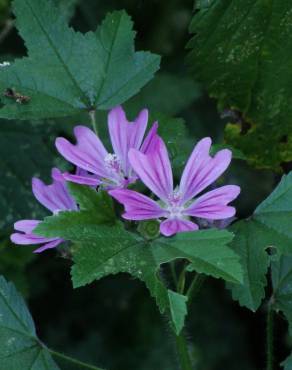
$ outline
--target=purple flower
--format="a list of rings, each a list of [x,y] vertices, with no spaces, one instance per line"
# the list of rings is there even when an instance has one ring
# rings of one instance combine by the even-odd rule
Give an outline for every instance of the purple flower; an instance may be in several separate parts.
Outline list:
[[[56,214],[60,211],[69,210],[78,210],[77,204],[68,192],[65,182],[60,171],[56,167],[52,171],[53,184],[49,185],[45,185],[42,181],[37,178],[32,178],[32,191],[37,200],[54,214]],[[43,244],[40,248],[36,249],[33,253],[40,253],[45,250],[57,247],[57,246],[65,240],[58,238],[48,238],[40,236],[34,234],[33,231],[41,221],[39,220],[22,220],[15,223],[14,225],[15,231],[20,231],[11,235],[11,241],[16,244],[24,245]]]
[[[105,148],[98,136],[91,130],[85,126],[79,126],[75,127],[74,132],[77,142],[75,146],[64,138],[57,138],[56,143],[57,150],[66,159],[84,171],[83,175],[72,175],[68,173],[63,174],[64,178],[69,181],[92,186],[103,185],[106,189],[123,188],[136,181],[137,177],[133,170],[128,158],[128,153],[131,148],[138,149],[145,153],[150,150],[152,139],[157,130],[157,123],[154,123],[142,145],[143,138],[146,130],[148,118],[148,110],[142,110],[134,122],[128,121],[122,107],[118,106],[110,111],[108,118],[108,128],[114,153],[109,153]]]
[[[195,217],[214,220],[226,219],[232,217],[236,212],[234,207],[228,206],[228,203],[235,199],[240,192],[240,187],[233,185],[223,186],[196,197],[211,184],[226,170],[230,163],[232,154],[230,150],[221,150],[212,158],[209,154],[211,139],[205,138],[198,142],[186,164],[178,187],[173,188],[173,176],[170,162],[165,144],[160,137],[156,135],[152,148],[146,155],[134,149],[130,149],[129,156],[130,164],[141,180],[160,200],[155,201],[146,196],[134,191],[126,189],[115,189],[108,193],[125,206],[124,218],[129,220],[166,219],[160,223],[160,232],[167,237],[180,232],[193,231],[199,228],[195,222],[191,221],[189,217]]]

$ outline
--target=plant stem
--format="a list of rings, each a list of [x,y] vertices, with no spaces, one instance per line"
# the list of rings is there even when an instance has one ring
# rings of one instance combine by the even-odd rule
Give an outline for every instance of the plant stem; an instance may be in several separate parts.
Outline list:
[[[0,43],[2,43],[10,33],[12,30],[14,26],[14,21],[12,19],[8,19],[5,23],[5,24],[1,32],[0,33]]]
[[[98,128],[96,120],[96,111],[94,110],[90,110],[89,113],[90,118],[92,126],[97,136],[98,136]]]
[[[180,294],[184,294],[185,286],[185,278],[186,280],[185,274],[186,272],[185,268],[186,270],[186,265],[185,265],[182,270],[179,277],[177,286],[177,290]]]
[[[178,286],[178,281],[176,273],[175,263],[175,259],[174,261],[171,261],[170,264],[171,273],[173,281],[174,281],[175,286],[176,290]]]
[[[187,291],[188,302],[191,302],[191,300],[200,290],[204,282],[207,278],[205,275],[201,274],[197,274],[194,278],[192,282]]]
[[[274,329],[274,316],[272,304],[271,302],[268,303],[267,318],[266,336],[267,342],[266,341],[267,365],[267,370],[273,370],[274,366],[274,357],[273,353],[274,349],[273,343]]]
[[[96,370],[103,370],[94,366],[83,362],[75,359],[71,357],[67,356],[63,354],[50,349],[48,349],[48,350],[52,356],[57,357],[71,363],[76,365],[77,366],[82,367],[87,369]]]
[[[181,331],[180,335],[176,335],[176,346],[180,362],[181,368],[181,370],[193,370],[192,366],[192,362],[190,357],[188,349],[187,342],[182,332]]]

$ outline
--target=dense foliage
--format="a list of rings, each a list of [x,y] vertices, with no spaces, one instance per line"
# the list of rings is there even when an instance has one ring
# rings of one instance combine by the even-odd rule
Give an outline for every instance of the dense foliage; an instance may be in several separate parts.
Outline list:
[[[0,170],[0,370],[97,369],[175,370],[228,369],[291,368],[292,307],[291,303],[292,253],[291,96],[290,53],[292,18],[292,6],[288,0],[270,1],[214,0],[194,2],[190,0],[146,1],[13,0],[0,0]],[[37,250],[29,244],[45,245]]]

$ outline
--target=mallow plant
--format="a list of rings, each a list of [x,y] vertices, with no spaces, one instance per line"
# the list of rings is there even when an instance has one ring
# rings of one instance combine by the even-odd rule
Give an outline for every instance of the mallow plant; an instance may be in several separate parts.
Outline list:
[[[240,177],[235,184],[226,177],[233,155],[238,156],[236,142],[219,148],[213,145],[211,137],[195,138],[184,136],[185,148],[179,145],[176,151],[181,152],[183,160],[179,167],[174,160],[169,142],[176,143],[180,138],[172,135],[171,118],[162,123],[158,120],[153,122],[151,112],[143,105],[134,119],[126,114],[127,101],[152,79],[160,64],[160,56],[134,49],[134,34],[129,16],[123,10],[109,14],[95,32],[79,33],[70,28],[53,3],[47,0],[14,0],[13,5],[17,28],[28,50],[25,58],[0,64],[0,87],[2,91],[0,117],[4,119],[39,120],[62,118],[71,123],[79,115],[82,119],[66,137],[56,137],[55,148],[59,155],[59,169],[52,162],[51,181],[47,183],[37,177],[32,177],[32,191],[35,198],[48,212],[47,218],[37,219],[29,212],[26,219],[14,220],[14,231],[9,235],[14,249],[35,246],[33,251],[41,259],[44,253],[54,258],[54,250],[63,251],[71,261],[71,273],[73,288],[80,288],[102,278],[123,272],[143,282],[148,289],[162,316],[167,318],[168,332],[173,336],[177,354],[177,367],[183,370],[196,369],[197,359],[188,339],[187,317],[190,305],[203,285],[208,283],[208,278],[223,279],[234,300],[255,312],[262,304],[267,314],[267,370],[274,370],[273,344],[274,340],[273,323],[275,313],[282,311],[290,324],[292,316],[291,294],[292,210],[292,174],[284,175],[274,190],[246,220],[238,220],[234,200],[250,196],[241,189]],[[7,370],[58,370],[60,360],[81,368],[98,369],[97,365],[88,364],[49,348],[37,337],[35,325],[23,299],[12,284],[0,276],[0,369]],[[202,24],[227,1],[215,1],[212,6],[196,14],[193,21],[202,34],[206,31]],[[189,64],[196,54],[199,61],[202,57],[195,42],[203,36],[199,33],[189,45],[191,49]],[[101,110],[107,111],[107,123],[97,114]],[[292,362],[290,356],[282,365],[289,370]],[[269,281],[271,293],[267,298],[265,289]],[[241,154],[241,158],[248,159],[248,154]],[[204,83],[204,72],[200,78]]]
[[[81,242],[95,239],[95,235],[107,240],[103,230],[112,233],[114,239],[116,230],[139,243],[145,243],[144,248],[150,248],[150,240],[161,245],[161,252],[164,256],[154,255],[160,250],[154,251],[153,258],[162,258],[158,264],[171,260],[174,275],[176,275],[175,259],[182,257],[189,261],[180,273],[182,277],[192,265],[192,252],[184,250],[183,245],[175,252],[176,238],[172,239],[174,246],[168,252],[168,238],[182,232],[181,242],[192,245],[195,239],[200,244],[201,237],[206,242],[211,236],[211,240],[222,234],[217,230],[199,232],[199,219],[210,220],[210,230],[214,220],[231,220],[236,212],[235,208],[229,205],[240,193],[240,187],[235,185],[220,186],[201,195],[204,190],[215,182],[229,166],[232,155],[229,149],[220,150],[212,157],[209,153],[211,146],[211,138],[204,138],[195,145],[183,171],[179,184],[175,187],[171,165],[166,145],[158,133],[160,123],[154,122],[143,142],[148,120],[148,111],[143,109],[134,122],[129,122],[122,107],[118,105],[108,113],[108,128],[114,153],[108,153],[98,135],[86,126],[75,126],[74,131],[77,144],[72,144],[64,138],[56,138],[56,147],[65,158],[76,166],[76,174],[62,173],[57,167],[52,170],[52,184],[46,186],[40,179],[32,178],[32,190],[35,197],[42,205],[52,212],[54,216],[43,223],[38,220],[21,220],[13,224],[16,232],[11,235],[11,241],[18,245],[41,245],[33,252],[38,253],[57,247],[62,243],[75,240],[74,224],[83,230],[77,238]],[[169,290],[166,282],[159,280],[159,274],[157,270],[151,278],[155,280],[155,284],[160,284],[168,299],[163,304],[163,313],[169,314],[178,343],[178,348],[182,366],[190,368],[192,362],[181,334],[186,313],[187,301],[182,283],[178,283],[177,290]],[[230,250],[227,257],[233,260],[230,275],[230,281],[240,280],[240,267],[237,256]],[[124,263],[139,269],[139,264],[145,263],[145,269],[151,268],[151,261],[132,261],[130,255]],[[149,190],[143,189],[149,196],[128,188],[142,181]],[[103,214],[105,200],[107,208],[111,208],[111,222],[118,226],[103,226],[109,223]],[[123,257],[124,248],[118,239],[115,244],[108,247],[117,248],[118,259]],[[209,264],[208,258],[202,263],[199,255],[195,258],[200,265],[199,272],[208,274],[213,272],[204,269],[203,263]],[[114,205],[111,197],[124,205],[125,212],[114,212]],[[87,212],[93,205],[92,200],[96,203],[90,219],[86,221],[79,217]],[[158,302],[163,298],[153,285],[150,289]],[[56,231],[54,225],[47,227],[47,223],[61,222],[63,231]],[[189,294],[201,280],[196,276],[191,284]],[[110,265],[112,260],[119,270],[119,263],[113,254],[106,263]],[[148,276],[142,270],[137,273],[148,283]],[[139,221],[145,221],[144,232],[140,232]],[[73,227],[70,232],[64,221],[64,216]],[[212,256],[214,269],[221,264]],[[133,221],[131,225],[123,224],[122,219]],[[141,246],[133,244],[139,254]],[[224,239],[229,240],[228,233],[224,232]],[[226,262],[223,260],[222,274]],[[153,221],[156,225],[153,235]],[[77,184],[73,188],[70,182]],[[125,268],[120,264],[121,272]],[[92,230],[87,232],[89,225]],[[76,190],[79,196],[75,195]]]

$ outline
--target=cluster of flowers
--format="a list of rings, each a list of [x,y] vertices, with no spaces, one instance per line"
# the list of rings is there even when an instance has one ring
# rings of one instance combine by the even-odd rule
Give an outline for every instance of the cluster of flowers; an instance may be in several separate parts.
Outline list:
[[[39,202],[54,214],[66,210],[78,211],[78,206],[69,193],[65,181],[69,181],[94,187],[101,187],[125,207],[125,213],[121,216],[128,220],[148,220],[156,219],[160,221],[160,232],[165,236],[170,236],[180,232],[193,231],[199,228],[193,218],[202,218],[208,220],[223,220],[234,216],[235,208],[227,205],[239,195],[240,187],[233,185],[223,186],[198,196],[201,192],[219,178],[229,165],[231,160],[231,151],[226,149],[220,150],[214,157],[210,157],[211,138],[205,138],[198,142],[186,164],[179,185],[174,188],[172,168],[166,147],[162,139],[157,135],[158,123],[154,123],[144,140],[148,119],[148,110],[142,110],[134,122],[129,122],[122,108],[117,106],[108,113],[108,128],[114,154],[108,153],[98,136],[91,130],[84,126],[75,126],[74,133],[77,141],[75,145],[64,138],[57,138],[56,143],[57,150],[67,160],[76,166],[76,174],[62,173],[56,168],[52,170],[53,183],[47,186],[40,180],[33,177],[32,184],[33,194]],[[57,246],[64,241],[59,238],[47,238],[35,235],[33,231],[41,221],[37,220],[21,220],[14,224],[16,232],[10,236],[13,243],[22,245],[43,244],[34,252],[37,253]],[[133,190],[127,189],[129,185],[135,183],[139,178],[159,199],[155,201],[151,198]]]

